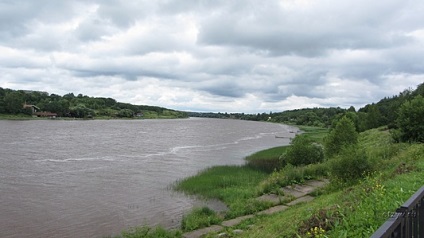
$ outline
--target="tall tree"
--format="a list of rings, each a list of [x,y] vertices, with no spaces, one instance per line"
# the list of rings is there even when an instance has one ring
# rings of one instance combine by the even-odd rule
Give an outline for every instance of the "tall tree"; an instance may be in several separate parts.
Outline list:
[[[397,124],[400,131],[400,140],[404,141],[415,142],[424,142],[424,98],[420,95],[414,97],[411,101],[407,101],[403,103],[399,110],[399,116],[397,120]]]
[[[346,116],[344,116],[336,123],[335,128],[331,130],[325,141],[326,154],[331,157],[337,154],[345,147],[351,145],[356,144],[358,139],[358,134],[356,130],[354,122]]]
[[[20,92],[16,91],[12,92],[10,92],[5,95],[4,98],[4,106],[5,112],[13,114],[17,114],[21,112],[22,112],[24,102],[24,98],[22,94]]]

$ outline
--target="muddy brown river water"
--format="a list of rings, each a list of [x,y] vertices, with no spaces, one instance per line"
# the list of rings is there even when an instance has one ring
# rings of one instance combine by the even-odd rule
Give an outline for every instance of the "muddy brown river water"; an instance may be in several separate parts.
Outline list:
[[[46,120],[14,121],[0,121],[0,237],[101,237],[118,234],[121,230],[138,225],[161,225],[169,228],[179,226],[183,214],[202,202],[174,191],[170,188],[175,181],[197,173],[201,170],[214,165],[243,165],[245,156],[260,150],[289,143],[289,139],[276,137],[293,136],[289,131],[294,130],[287,125],[249,121],[190,118],[173,120],[102,120],[80,121]]]

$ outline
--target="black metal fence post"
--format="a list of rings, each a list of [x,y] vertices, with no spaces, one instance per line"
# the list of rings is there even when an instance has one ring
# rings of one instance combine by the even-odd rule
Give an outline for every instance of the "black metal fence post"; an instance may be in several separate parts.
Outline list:
[[[424,238],[424,185],[413,195],[400,207],[396,211],[396,213],[383,224],[370,238],[411,238],[409,237],[418,238]]]

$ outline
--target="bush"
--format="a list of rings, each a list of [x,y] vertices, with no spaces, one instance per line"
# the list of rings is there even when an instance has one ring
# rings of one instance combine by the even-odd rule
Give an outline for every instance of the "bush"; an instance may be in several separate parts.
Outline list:
[[[281,162],[283,166],[290,164],[295,166],[306,165],[321,162],[324,160],[324,152],[322,146],[316,143],[313,143],[313,141],[307,137],[303,135],[299,135],[292,141],[292,145],[287,149],[286,153],[281,156]]]
[[[340,154],[333,159],[330,168],[330,172],[332,177],[337,181],[345,183],[352,183],[365,176],[373,170],[373,166],[371,162],[368,158],[365,151],[357,148],[356,146],[352,146],[348,147],[345,147]]]

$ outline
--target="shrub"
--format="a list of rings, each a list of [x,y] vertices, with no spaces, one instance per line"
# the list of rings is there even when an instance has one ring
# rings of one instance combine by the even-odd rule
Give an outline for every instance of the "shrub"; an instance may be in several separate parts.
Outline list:
[[[340,181],[344,183],[350,183],[354,182],[363,177],[367,174],[373,170],[373,166],[371,162],[368,158],[365,151],[357,148],[356,146],[352,146],[348,147],[345,147],[340,154],[333,159],[330,168],[331,175],[335,180]]]
[[[304,135],[300,135],[293,139],[292,144],[287,150],[281,157],[281,162],[283,166],[290,164],[295,166],[306,165],[315,163],[322,162],[324,158],[324,154],[322,146],[316,143],[313,143],[313,141]]]

